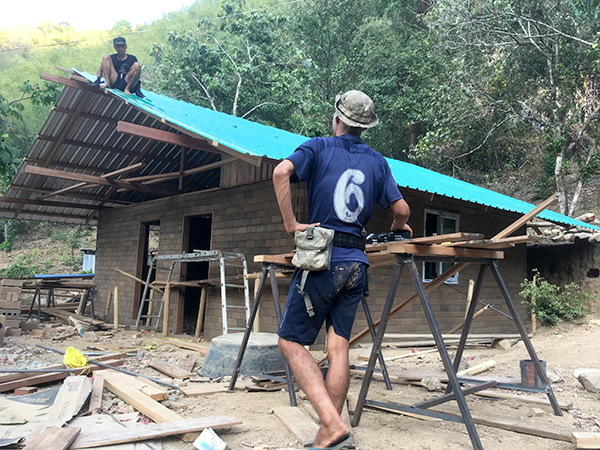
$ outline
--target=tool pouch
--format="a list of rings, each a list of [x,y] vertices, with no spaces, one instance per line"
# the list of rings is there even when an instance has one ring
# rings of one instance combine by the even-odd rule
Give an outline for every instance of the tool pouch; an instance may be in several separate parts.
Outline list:
[[[317,271],[326,270],[330,268],[334,231],[326,228],[315,226],[311,226],[304,231],[295,233],[294,239],[296,247],[296,251],[291,263],[296,267],[303,270],[301,283],[296,285],[298,292],[303,295],[309,318],[314,315],[312,303],[309,296],[304,290],[305,284],[310,271]]]

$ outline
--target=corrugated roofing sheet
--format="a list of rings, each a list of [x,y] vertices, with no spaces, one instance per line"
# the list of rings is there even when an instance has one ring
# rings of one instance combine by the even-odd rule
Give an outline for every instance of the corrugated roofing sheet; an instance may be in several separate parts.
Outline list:
[[[114,91],[115,94],[139,108],[191,132],[211,139],[242,153],[266,157],[277,160],[287,157],[296,147],[308,138],[281,130],[163,96],[144,91],[147,95],[145,99],[128,96],[119,91]],[[535,208],[532,204],[402,161],[387,158],[393,174],[399,186],[462,200],[507,211],[524,214]],[[546,220],[600,231],[600,228],[552,211],[546,210],[537,216]]]
[[[168,126],[192,136],[199,136],[214,141],[240,153],[277,160],[283,159],[308,138],[302,136],[167,97],[144,90],[145,98],[127,95],[117,90],[109,90],[113,96],[94,95],[94,101],[88,101],[83,109],[76,127],[72,129],[53,160],[55,167],[74,165],[79,171],[88,166],[91,173],[105,173],[131,164],[148,140],[115,132],[115,124],[119,120],[155,127]],[[524,214],[530,211],[535,205],[404,162],[388,159],[393,174],[399,186],[466,201],[502,210]],[[82,90],[66,87],[40,133],[48,139],[58,139],[70,116],[59,111],[75,111],[83,100]],[[149,155],[148,165],[137,172],[135,176],[178,171],[179,149],[170,144],[156,143]],[[96,205],[95,201],[86,200],[83,193],[78,199],[56,196],[56,200],[73,202],[73,210],[66,208],[49,209],[45,206],[21,206],[20,218],[29,218],[50,211],[57,216],[64,215],[66,220],[89,219],[89,211],[77,209],[77,203]],[[54,190],[74,184],[68,180],[43,179],[20,172],[12,183],[16,186],[34,185],[39,189]],[[27,157],[42,160],[52,158],[50,152],[56,151],[51,141],[37,138]],[[599,228],[547,210],[538,216],[554,222],[597,230]],[[109,207],[110,202],[139,202],[149,198],[148,194],[132,191],[111,194],[106,200]],[[191,177],[196,187],[209,187],[218,181],[218,170]],[[218,155],[198,151],[188,161],[194,167],[213,162]],[[109,189],[101,185],[87,190],[90,194],[105,195]],[[82,72],[74,71],[91,81],[96,77]],[[16,196],[25,195],[12,188],[7,194]],[[86,146],[77,146],[78,141]],[[9,205],[13,209],[19,205]]]

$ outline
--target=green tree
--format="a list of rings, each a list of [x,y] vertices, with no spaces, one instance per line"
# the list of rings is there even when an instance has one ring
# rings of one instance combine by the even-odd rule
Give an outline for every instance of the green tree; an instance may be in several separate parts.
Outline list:
[[[432,35],[447,56],[455,61],[450,86],[454,85],[468,109],[457,107],[457,101],[442,102],[438,111],[446,112],[455,111],[445,128],[453,138],[445,142],[434,134],[441,129],[435,125],[430,132],[432,139],[424,150],[432,153],[443,144],[447,160],[477,161],[477,154],[496,158],[510,169],[531,154],[531,144],[535,142],[543,151],[535,157],[547,160],[546,167],[551,167],[561,213],[573,215],[580,193],[598,153],[597,141],[599,134],[600,104],[598,70],[598,21],[594,19],[598,12],[598,1],[555,0],[551,1],[482,0],[471,4],[455,0],[438,0],[427,18]]]

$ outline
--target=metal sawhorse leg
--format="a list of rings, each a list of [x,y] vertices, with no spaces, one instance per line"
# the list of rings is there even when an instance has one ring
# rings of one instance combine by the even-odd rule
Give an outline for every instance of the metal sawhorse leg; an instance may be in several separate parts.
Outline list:
[[[266,281],[267,275],[270,279],[275,311],[278,325],[280,324],[282,315],[280,301],[276,279],[276,274],[275,272],[277,265],[272,263],[264,263],[262,274],[250,314],[234,368],[229,386],[229,390],[233,390],[235,386],[240,370],[242,362],[250,336],[255,318],[257,314],[260,303],[261,295]],[[286,379],[291,406],[297,406],[297,401],[295,393],[293,375],[286,361],[285,367]]]
[[[556,415],[562,415],[562,413],[537,356],[499,271],[497,261],[490,259],[482,262],[473,297],[467,316],[454,362],[451,361],[415,263],[415,256],[407,254],[395,254],[396,262],[388,294],[384,306],[381,318],[352,421],[353,427],[359,424],[363,408],[368,402],[366,398],[385,331],[404,265],[408,265],[410,274],[420,300],[446,372],[448,376],[448,388],[445,395],[404,408],[398,405],[392,405],[396,409],[422,413],[449,420],[465,423],[474,450],[484,450],[464,396],[489,387],[500,387],[546,393]],[[459,386],[462,380],[473,384],[473,380],[462,379],[458,377],[456,371],[460,362],[483,281],[484,272],[487,265],[491,268],[499,288],[536,369],[543,387],[539,388],[508,384],[499,384],[493,381],[463,389]],[[425,410],[429,407],[455,399],[463,419]]]
[[[37,308],[38,312],[37,313],[38,321],[40,322],[42,321],[41,316],[41,292],[42,288],[41,286],[37,286],[28,313],[27,320],[31,317],[33,309],[37,298]],[[51,302],[53,307],[55,306],[54,287],[48,287],[48,295],[46,303],[46,307],[50,307]]]

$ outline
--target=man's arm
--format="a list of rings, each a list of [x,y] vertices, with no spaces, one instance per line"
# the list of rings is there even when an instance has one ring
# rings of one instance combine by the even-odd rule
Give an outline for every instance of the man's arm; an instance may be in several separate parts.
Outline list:
[[[410,208],[404,199],[400,199],[390,204],[393,214],[393,221],[391,227],[391,231],[400,230],[405,230],[410,232],[411,238],[413,233],[411,227],[407,223],[408,219],[410,215]]]
[[[292,237],[296,231],[303,231],[311,225],[298,222],[294,213],[292,204],[290,178],[295,172],[293,163],[289,160],[285,159],[275,167],[273,174],[273,184],[280,211],[283,218],[286,230]],[[318,223],[312,225],[319,225]]]

